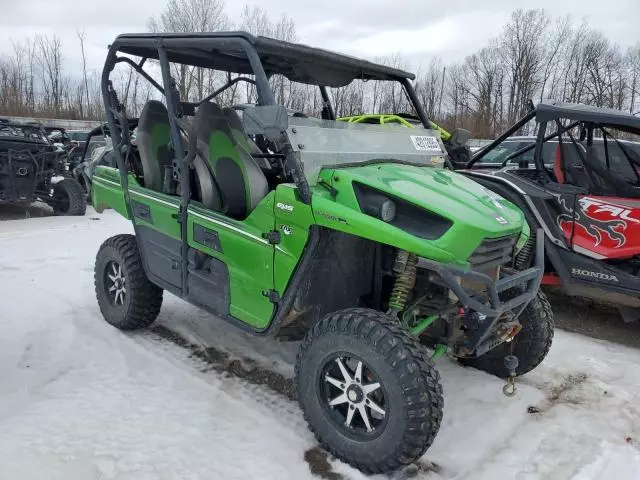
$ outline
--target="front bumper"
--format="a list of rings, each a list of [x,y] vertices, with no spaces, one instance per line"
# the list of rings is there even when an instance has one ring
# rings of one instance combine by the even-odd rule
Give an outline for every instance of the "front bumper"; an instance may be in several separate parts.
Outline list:
[[[423,258],[419,258],[418,267],[430,270],[438,274],[443,283],[455,294],[463,305],[475,311],[488,317],[497,318],[505,312],[512,311],[517,318],[536,295],[539,289],[544,271],[544,234],[541,228],[536,231],[536,250],[534,266],[525,270],[513,273],[503,278],[496,280],[484,273],[472,270],[467,270],[428,260]],[[515,287],[520,287],[523,292],[514,297],[512,293],[504,301],[500,298],[501,294]],[[477,285],[481,285],[486,289],[480,290],[472,289],[462,284],[463,280],[470,281]]]

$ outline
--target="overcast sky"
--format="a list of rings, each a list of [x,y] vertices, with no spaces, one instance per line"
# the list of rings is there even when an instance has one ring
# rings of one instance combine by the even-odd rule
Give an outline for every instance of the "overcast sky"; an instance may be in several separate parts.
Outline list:
[[[243,4],[258,5],[268,10],[273,19],[285,13],[294,19],[301,42],[366,57],[402,52],[410,58],[414,71],[421,64],[426,64],[432,56],[438,55],[447,61],[458,61],[487,44],[489,38],[498,34],[514,8],[545,8],[554,16],[572,14],[577,24],[583,17],[612,40],[626,47],[640,42],[640,0],[539,0],[535,1],[493,0],[446,0],[440,3],[433,0],[267,0],[256,1],[227,0],[227,11],[232,21],[237,20]],[[148,16],[157,14],[164,4],[164,0],[0,0],[0,52],[10,50],[12,41],[17,41],[35,33],[56,33],[63,41],[65,61],[69,68],[80,66],[79,44],[75,32],[79,29],[86,31],[86,48],[90,69],[100,69],[108,44],[119,33],[145,31]]]

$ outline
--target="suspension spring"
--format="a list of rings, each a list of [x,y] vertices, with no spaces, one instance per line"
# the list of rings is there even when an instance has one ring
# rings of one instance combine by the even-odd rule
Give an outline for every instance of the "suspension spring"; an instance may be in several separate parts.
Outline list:
[[[393,271],[396,276],[395,281],[389,300],[389,312],[397,313],[404,310],[408,296],[414,287],[416,282],[416,277],[417,255],[401,250],[397,253],[393,268]]]
[[[531,261],[535,248],[536,237],[532,234],[522,248],[518,253],[515,258],[514,264],[515,268],[519,270],[523,270],[527,268],[531,265]]]

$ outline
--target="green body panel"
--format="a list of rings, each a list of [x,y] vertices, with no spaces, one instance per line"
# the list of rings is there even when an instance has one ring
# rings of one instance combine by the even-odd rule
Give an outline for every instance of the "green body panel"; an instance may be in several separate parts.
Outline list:
[[[274,228],[273,200],[276,193],[272,192],[261,201],[250,215],[243,221],[234,220],[207,209],[193,201],[189,208],[188,223],[188,245],[223,261],[228,266],[230,281],[230,314],[240,320],[258,329],[267,327],[273,312],[273,303],[262,293],[273,288],[273,273],[274,247],[261,235]],[[134,218],[135,224],[148,226],[180,241],[181,232],[177,217],[179,206],[179,197],[164,194],[141,187],[133,175],[128,175],[130,199],[149,206],[153,220],[153,224],[139,218]],[[97,167],[94,178],[93,203],[96,209],[113,208],[128,219],[123,190],[120,183],[118,170],[110,167]],[[195,242],[193,235],[194,222],[218,233],[223,252],[218,252]]]
[[[126,206],[124,194],[121,183],[119,171],[114,168],[103,166],[97,166],[94,173],[91,192],[92,198],[92,204],[96,211],[100,213],[109,208],[113,209],[126,218],[130,219]]]
[[[271,192],[262,200],[244,221],[235,220],[207,209],[196,202],[191,203],[188,210],[187,233],[189,246],[221,260],[227,265],[230,281],[230,306],[229,313],[234,317],[258,329],[268,326],[275,306],[263,293],[273,288],[274,276],[273,270],[274,248],[262,235],[274,228],[273,206],[275,193]],[[196,242],[194,238],[194,223],[217,232],[221,248],[220,252]]]
[[[298,200],[294,184],[280,184],[264,198],[244,221],[236,220],[207,209],[194,201],[188,208],[187,235],[190,246],[222,261],[227,265],[230,281],[230,315],[256,329],[266,328],[273,317],[274,305],[265,294],[272,289],[281,296],[285,294],[308,240],[310,226],[316,225],[348,233],[403,249],[432,260],[464,267],[468,266],[467,259],[485,238],[521,233],[520,243],[529,236],[523,214],[517,207],[464,176],[448,170],[394,163],[378,163],[337,169],[327,168],[320,170],[318,183],[312,186],[312,203],[307,205]],[[453,222],[451,228],[437,240],[425,240],[361,212],[352,185],[354,181],[384,192],[449,219]],[[143,189],[131,174],[128,178],[131,200],[149,205],[155,222],[150,227],[174,238],[180,239],[180,225],[177,220],[179,197]],[[127,212],[117,170],[99,166],[95,173],[94,205],[114,208],[126,217]],[[220,251],[195,241],[193,227],[197,224],[218,234]],[[280,242],[274,247],[262,235],[275,229],[280,232]],[[136,223],[147,225],[146,221],[135,218]]]
[[[313,206],[314,216],[318,224],[394,246],[435,261],[463,266],[467,265],[466,259],[480,244],[483,239],[489,237],[493,238],[521,232],[524,224],[523,214],[515,205],[493,194],[477,183],[452,171],[442,169],[388,163],[320,171],[319,181],[330,185],[338,191],[335,198],[322,186],[314,186]],[[355,181],[400,198],[453,221],[452,227],[439,239],[430,241],[419,238],[376,218],[361,213],[352,185]]]
[[[149,222],[143,219],[134,216],[134,222],[138,225],[145,225],[166,235],[177,240],[181,240],[181,231],[180,224],[177,217],[179,209],[180,197],[168,195],[142,187],[132,175],[128,177],[130,200],[149,206],[153,222]]]
[[[177,221],[176,215],[178,211],[180,199],[176,196],[168,195],[142,187],[136,179],[131,173],[127,178],[129,187],[130,200],[149,206],[153,222],[148,222],[135,216],[134,222],[139,225],[146,225],[173,238],[180,240],[181,236],[180,225]],[[124,195],[120,181],[120,175],[118,170],[112,167],[98,166],[94,174],[92,188],[92,202],[94,207],[99,213],[106,208],[112,208],[129,220]]]
[[[280,232],[281,240],[276,249],[275,262],[275,290],[281,295],[285,292],[291,277],[299,261],[308,239],[310,226],[315,223],[311,207],[299,201],[295,195],[296,189],[293,184],[281,184],[276,189],[276,201],[274,210],[276,222],[276,229]]]

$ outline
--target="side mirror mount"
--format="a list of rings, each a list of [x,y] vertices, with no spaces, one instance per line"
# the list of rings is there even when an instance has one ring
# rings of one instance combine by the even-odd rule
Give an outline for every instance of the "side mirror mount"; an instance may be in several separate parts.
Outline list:
[[[263,135],[270,140],[274,141],[279,139],[281,134],[288,128],[288,114],[286,108],[278,105],[268,105],[266,106],[258,106],[244,110],[242,115],[245,129],[248,135]]]
[[[460,146],[466,145],[469,140],[471,136],[471,132],[465,129],[461,128],[456,128],[453,132],[451,136],[451,140],[450,140],[453,145]]]

